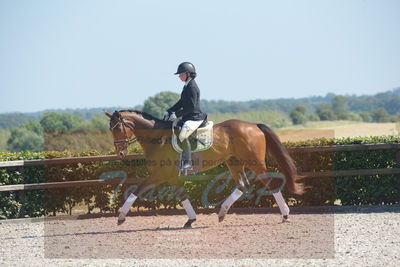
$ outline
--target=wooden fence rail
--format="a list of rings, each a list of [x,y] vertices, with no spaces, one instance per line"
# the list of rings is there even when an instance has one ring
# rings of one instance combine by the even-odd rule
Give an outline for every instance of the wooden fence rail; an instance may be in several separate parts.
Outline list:
[[[113,155],[104,155],[100,156],[76,157],[65,158],[43,159],[34,160],[30,160],[8,161],[0,162],[0,168],[15,167],[24,167],[44,165],[57,165],[62,164],[85,163],[89,162],[110,161],[120,160],[119,156]],[[288,148],[290,153],[295,153],[336,152],[365,151],[378,150],[387,150],[391,149],[398,150],[398,156],[400,156],[400,144],[394,143],[392,144],[365,144],[333,146],[309,147],[298,147]],[[137,154],[131,154],[126,156],[124,160],[144,159],[143,154]]]
[[[396,156],[397,166],[400,166],[400,144],[395,143],[393,144],[365,144],[333,146],[313,147],[297,147],[288,149],[290,153],[304,153],[327,152],[371,151],[372,150],[396,150]],[[119,156],[111,155],[105,156],[76,157],[66,158],[45,159],[35,160],[30,160],[12,161],[0,162],[0,168],[37,166],[44,165],[49,165],[68,164],[88,162],[111,161],[120,160]],[[44,189],[72,187],[79,186],[90,186],[110,184],[117,184],[121,183],[121,178],[113,178],[115,179],[97,180],[88,180],[61,182],[26,184],[6,185],[0,186],[0,192],[5,191],[18,191]],[[372,169],[345,170],[337,171],[307,172],[299,174],[306,178],[328,178],[348,176],[365,175],[383,175],[400,174],[400,168],[394,168]],[[143,154],[132,154],[126,156],[123,160],[139,160],[144,159]],[[199,175],[194,178],[190,178],[190,180],[208,180],[214,178],[209,175]],[[123,183],[134,183],[136,178],[129,178]]]
[[[15,167],[27,167],[31,166],[50,165],[72,164],[75,163],[99,162],[104,161],[111,161],[120,160],[119,156],[113,155],[103,155],[101,156],[75,157],[65,158],[43,159],[34,160],[30,160],[8,161],[0,162],[0,168]],[[143,154],[130,154],[125,157],[124,160],[144,159]]]

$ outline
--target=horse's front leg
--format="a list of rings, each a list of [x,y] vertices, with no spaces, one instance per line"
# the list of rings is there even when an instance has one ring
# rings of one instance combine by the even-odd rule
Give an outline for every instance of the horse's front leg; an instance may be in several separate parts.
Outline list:
[[[117,224],[120,225],[125,222],[127,213],[129,212],[131,207],[141,193],[144,189],[148,189],[149,185],[154,187],[158,185],[164,181],[161,181],[159,176],[155,176],[151,175],[148,179],[138,186],[138,188],[128,196],[123,205],[120,209],[119,212],[118,220]]]
[[[185,188],[183,187],[183,183],[179,183],[180,186],[179,191],[180,189],[182,193],[182,197],[183,201],[181,201],[181,204],[183,208],[184,208],[186,212],[188,217],[188,221],[185,223],[183,227],[186,228],[192,228],[192,223],[196,221],[196,213],[193,208],[188,198]]]
[[[141,191],[146,189],[150,186],[156,186],[166,181],[164,179],[160,179],[160,176],[152,176],[140,185],[134,192],[130,194],[121,208],[119,213],[118,220],[117,224],[120,225],[125,222],[127,213],[129,212],[131,207],[141,193]],[[180,186],[178,190],[180,195],[180,199],[184,200],[180,202],[186,212],[188,217],[188,221],[184,224],[184,228],[192,228],[192,223],[196,221],[196,213],[193,208],[189,200],[185,189],[182,182],[178,182],[178,177],[176,177],[173,182],[169,181],[173,185],[178,185]]]

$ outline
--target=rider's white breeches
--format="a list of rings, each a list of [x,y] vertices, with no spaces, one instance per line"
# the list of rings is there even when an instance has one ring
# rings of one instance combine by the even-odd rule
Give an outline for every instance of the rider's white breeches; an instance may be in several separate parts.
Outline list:
[[[203,122],[204,121],[197,121],[187,120],[183,125],[181,131],[179,135],[179,139],[181,142],[190,136]]]

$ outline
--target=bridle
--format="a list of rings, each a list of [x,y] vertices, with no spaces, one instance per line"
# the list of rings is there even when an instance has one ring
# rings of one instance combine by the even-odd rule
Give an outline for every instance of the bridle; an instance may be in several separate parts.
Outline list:
[[[134,131],[135,130],[134,127],[128,124],[124,121],[124,117],[118,113],[119,115],[119,119],[117,123],[111,127],[110,125],[110,130],[114,130],[117,126],[122,125],[122,127],[124,134],[125,139],[114,140],[114,145],[117,145],[122,143],[124,146],[124,148],[126,148],[137,141],[137,139],[138,138],[134,137],[131,139],[129,139],[126,131],[126,127]]]

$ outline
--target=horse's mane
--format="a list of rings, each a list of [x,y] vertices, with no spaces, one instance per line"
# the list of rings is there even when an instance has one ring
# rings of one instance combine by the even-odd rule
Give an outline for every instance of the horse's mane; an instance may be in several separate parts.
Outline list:
[[[162,120],[146,112],[138,110],[133,110],[129,109],[127,110],[119,110],[119,112],[129,112],[138,114],[142,115],[143,118],[147,120],[153,120],[156,122],[157,128],[168,129],[172,128],[171,127],[172,122]]]
[[[119,110],[119,112],[129,112],[139,114],[143,116],[143,118],[147,119],[148,120],[162,121],[162,120],[146,112],[138,110],[133,110],[130,109],[126,110]]]

